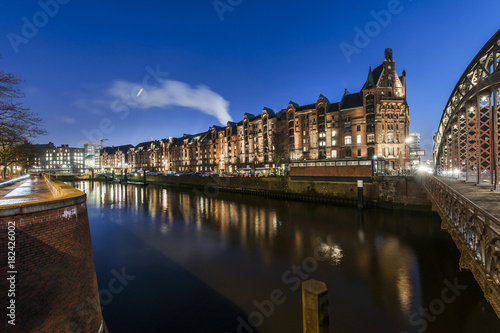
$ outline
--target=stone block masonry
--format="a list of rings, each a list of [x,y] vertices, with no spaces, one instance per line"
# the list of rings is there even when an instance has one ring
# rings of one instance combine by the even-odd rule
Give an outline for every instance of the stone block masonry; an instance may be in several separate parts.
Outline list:
[[[226,191],[260,195],[279,198],[332,203],[348,205],[357,205],[357,182],[296,181],[284,177],[257,178],[243,177],[221,177],[169,176],[146,176],[146,182],[175,186],[194,187],[210,193],[216,188],[222,191]],[[400,208],[431,211],[431,204],[427,197],[424,189],[415,181],[414,177],[374,177],[371,183],[364,183],[363,194],[366,205],[390,208]],[[137,182],[143,181],[142,177],[131,176],[129,180]]]
[[[44,200],[37,203],[31,203],[27,213],[5,216],[2,212],[16,211],[11,207],[0,207],[0,300],[1,330],[7,332],[102,332],[104,324],[100,308],[86,203],[84,193],[71,188],[64,184],[56,182],[57,187],[61,188],[64,195],[53,200]],[[3,318],[8,318],[6,312],[10,300],[6,297],[8,292],[7,271],[16,271],[15,292],[15,326],[6,322]],[[15,268],[8,267],[8,226],[15,222]]]

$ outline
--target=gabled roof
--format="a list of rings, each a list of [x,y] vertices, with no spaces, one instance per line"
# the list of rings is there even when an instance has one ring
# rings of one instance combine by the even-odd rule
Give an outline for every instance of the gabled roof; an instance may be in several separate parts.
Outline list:
[[[349,94],[346,89],[346,92],[343,97],[341,103],[341,109],[348,109],[358,107],[362,107],[363,105],[362,93],[361,92],[352,94]]]
[[[255,115],[249,113],[245,113],[244,116],[245,118],[245,116],[250,119],[253,118],[255,118]]]
[[[310,104],[302,106],[296,107],[296,111],[302,111],[306,110],[313,109],[316,107],[316,103],[312,104]]]
[[[206,142],[211,140],[211,131],[209,130],[205,132],[200,136],[199,141],[200,142]]]
[[[135,148],[137,149],[143,147],[141,148],[146,148],[150,147],[153,142],[154,141],[146,141],[148,142],[143,142],[136,145]]]
[[[43,152],[48,149],[54,149],[56,148],[54,144],[51,142],[47,143],[49,144],[34,144],[33,147],[36,151],[41,152]]]
[[[338,112],[340,109],[340,104],[338,101],[337,103],[333,103],[328,105],[327,112],[327,113],[334,112]]]
[[[101,152],[105,152],[109,155],[111,155],[115,154],[119,151],[126,153],[131,149],[129,148],[133,148],[134,146],[130,144],[128,144],[126,145],[106,147],[100,149]]]
[[[285,120],[287,116],[287,109],[283,109],[281,110],[277,113],[276,114],[277,119],[280,120]]]
[[[216,131],[220,131],[225,130],[225,127],[217,126],[218,125],[214,125],[209,129],[213,130],[212,129]]]
[[[183,137],[177,138],[173,138],[172,145],[172,146],[176,147],[181,146],[184,144],[184,140],[186,139],[186,134],[184,134]]]

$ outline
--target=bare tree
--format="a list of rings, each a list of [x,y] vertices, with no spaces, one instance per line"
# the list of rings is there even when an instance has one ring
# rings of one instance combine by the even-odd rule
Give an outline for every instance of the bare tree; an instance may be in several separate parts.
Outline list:
[[[278,172],[280,162],[286,158],[288,154],[288,138],[287,133],[283,128],[278,127],[272,134],[272,159],[276,169],[276,172]]]
[[[4,166],[4,171],[3,176],[5,177],[6,169],[19,158],[20,146],[26,145],[29,140],[47,133],[40,125],[43,123],[42,119],[19,101],[24,95],[19,86],[23,81],[19,75],[8,73],[0,70],[0,166]]]

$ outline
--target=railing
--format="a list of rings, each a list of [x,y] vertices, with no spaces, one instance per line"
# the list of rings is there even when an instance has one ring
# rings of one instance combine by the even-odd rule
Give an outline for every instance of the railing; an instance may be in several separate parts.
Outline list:
[[[495,217],[482,209],[468,199],[433,176],[427,175],[422,175],[422,182],[443,220],[443,228],[449,232],[462,254],[460,261],[460,266],[471,270],[487,298],[500,318],[500,221]]]

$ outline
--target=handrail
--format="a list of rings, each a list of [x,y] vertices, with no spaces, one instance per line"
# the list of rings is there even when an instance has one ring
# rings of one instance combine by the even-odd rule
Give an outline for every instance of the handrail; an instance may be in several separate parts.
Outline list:
[[[500,220],[496,217],[492,215],[467,198],[457,191],[452,188],[448,186],[443,182],[435,177],[436,176],[428,175],[432,179],[440,183],[442,187],[443,187],[448,191],[452,193],[460,199],[466,202],[476,210],[493,222],[494,222],[494,224],[500,228]]]
[[[471,270],[476,280],[483,290],[485,297],[491,304],[500,319],[500,223],[499,219],[483,209],[454,189],[432,175],[422,175],[421,182],[438,211],[443,221],[442,228],[448,231],[461,253],[460,266]]]

